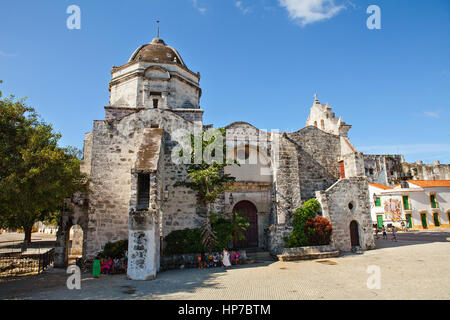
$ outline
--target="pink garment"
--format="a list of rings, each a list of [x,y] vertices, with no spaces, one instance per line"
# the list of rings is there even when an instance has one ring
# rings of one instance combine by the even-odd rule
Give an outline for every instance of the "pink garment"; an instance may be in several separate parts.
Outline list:
[[[102,273],[105,268],[108,272],[109,271],[112,265],[112,260],[107,260],[105,264],[101,267],[101,271]]]

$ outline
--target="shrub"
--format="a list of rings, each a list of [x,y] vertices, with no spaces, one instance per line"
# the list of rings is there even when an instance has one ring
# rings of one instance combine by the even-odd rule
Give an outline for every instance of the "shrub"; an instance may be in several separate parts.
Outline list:
[[[167,235],[164,239],[166,245],[164,251],[164,255],[177,254],[199,253],[207,250],[202,242],[201,228],[196,228],[194,229],[190,229],[176,230]],[[213,251],[221,251],[225,248],[228,248],[232,242],[233,232],[233,225],[231,219],[226,219],[217,215],[211,215],[211,222],[212,228],[215,233],[217,240],[213,248]]]
[[[289,248],[313,245],[328,245],[331,239],[332,227],[331,223],[326,218],[320,217],[315,217],[320,208],[319,202],[314,198],[305,202],[302,207],[301,207],[295,211],[292,221],[293,230],[290,236],[284,239],[287,247]]]
[[[103,250],[99,255],[100,257],[107,258],[109,257],[114,259],[115,258],[123,258],[124,256],[124,252],[129,249],[128,248],[128,241],[126,238],[125,240],[121,240],[114,242],[110,242],[106,243]]]
[[[292,222],[293,230],[290,236],[284,239],[286,246],[290,248],[294,247],[309,246],[309,240],[305,230],[306,223],[308,219],[313,219],[316,215],[319,210],[320,206],[319,202],[314,198],[312,198],[305,202],[301,207],[296,210],[293,216]]]
[[[201,231],[200,227],[195,229],[190,229],[176,230],[167,235],[164,240],[166,244],[164,251],[165,254],[176,254],[191,253],[200,252],[204,250],[202,243]]]
[[[327,245],[331,242],[332,226],[329,220],[320,216],[315,218],[309,218],[306,223],[304,230],[306,235],[308,239],[309,244],[314,246],[319,245]]]

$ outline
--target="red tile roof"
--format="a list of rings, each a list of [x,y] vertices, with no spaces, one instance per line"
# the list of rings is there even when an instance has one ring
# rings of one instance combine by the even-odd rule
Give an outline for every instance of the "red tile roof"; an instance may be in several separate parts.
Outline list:
[[[381,184],[373,183],[369,183],[369,185],[370,185],[377,188],[385,190],[393,189],[394,188]]]
[[[410,183],[418,186],[423,188],[426,187],[450,187],[450,180],[408,180],[408,183]]]

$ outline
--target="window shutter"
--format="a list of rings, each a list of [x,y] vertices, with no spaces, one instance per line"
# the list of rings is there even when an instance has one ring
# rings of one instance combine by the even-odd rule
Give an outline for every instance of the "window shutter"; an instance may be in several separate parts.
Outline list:
[[[430,195],[430,200],[432,209],[433,208],[437,208],[437,204],[436,202],[435,195]]]
[[[403,196],[403,206],[404,210],[408,210],[410,209],[409,202],[409,197],[407,196]]]

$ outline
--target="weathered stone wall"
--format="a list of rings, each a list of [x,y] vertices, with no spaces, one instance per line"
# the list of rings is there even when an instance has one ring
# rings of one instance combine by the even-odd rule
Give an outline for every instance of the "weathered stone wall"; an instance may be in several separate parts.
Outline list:
[[[105,107],[105,119],[106,121],[119,120],[131,114],[139,111],[143,109],[141,108],[136,108],[116,107]]]
[[[139,78],[135,77],[135,78],[128,79],[120,82],[110,87],[110,105],[120,107],[133,107],[137,106],[144,107],[139,103],[138,92],[138,88],[140,83]]]
[[[285,246],[285,238],[289,237],[293,230],[293,228],[290,223],[284,224],[274,224],[269,227],[266,233],[266,247],[272,255],[276,255],[280,254]]]
[[[275,159],[276,166],[274,169],[274,185],[276,200],[276,208],[277,224],[285,224],[289,219],[293,211],[301,205],[301,193],[299,165],[299,158],[296,145],[292,140],[287,138],[287,135],[282,135],[279,140],[279,154],[278,159]]]
[[[171,109],[182,108],[199,108],[199,101],[201,94],[201,90],[199,87],[199,76],[195,74],[187,69],[176,64],[167,64],[143,62],[133,62],[112,70],[112,78],[110,82],[110,105],[116,107],[147,108],[152,108],[154,98],[158,99],[162,107]],[[161,96],[150,95],[153,92],[160,92]]]
[[[84,257],[87,251],[88,241],[87,235],[88,227],[88,202],[84,200],[81,204],[76,200],[81,196],[78,192],[70,200],[66,200],[64,208],[61,214],[60,222],[56,236],[55,253],[55,267],[66,267],[68,260],[68,256],[70,253],[70,242],[69,235],[70,231],[73,226],[79,226],[82,230],[82,254]]]
[[[164,130],[164,138],[163,159],[159,169],[161,182],[157,187],[162,191],[167,187],[169,198],[166,202],[159,197],[162,212],[160,229],[166,235],[173,230],[199,225],[196,213],[197,207],[195,195],[189,189],[173,186],[176,181],[185,179],[187,175],[186,166],[173,163],[171,154],[173,149],[178,145],[172,136],[172,132],[177,129],[183,129],[192,131],[194,124],[167,110],[153,109],[144,109],[119,120],[113,121],[109,124],[105,121],[95,121],[92,133],[92,145],[91,174],[89,211],[88,244],[86,256],[91,257],[101,251],[105,243],[128,238],[128,215],[132,190],[132,173],[143,137],[143,133],[146,128],[158,127]]]
[[[368,181],[372,183],[377,183],[390,186],[394,186],[399,180],[401,176],[402,168],[402,164],[404,160],[402,155],[370,155],[364,154],[364,166],[365,174],[368,178]]]
[[[418,160],[418,163],[409,163],[403,162],[401,165],[401,169],[405,174],[409,174],[412,176],[412,180],[450,180],[450,164],[440,164],[438,161],[433,164],[424,164]]]
[[[345,177],[351,177],[364,176],[364,163],[363,154],[359,152],[355,152],[353,153],[346,154],[341,156],[341,158],[344,162],[345,173]]]
[[[358,224],[359,238],[360,247],[363,249],[371,249],[375,248],[370,210],[370,204],[367,179],[366,177],[349,177],[351,178],[341,179],[328,189],[324,191],[316,191],[316,197],[321,205],[323,216],[331,221],[333,229],[331,243],[335,248],[344,251],[350,251],[352,247],[350,235],[350,223],[355,220]],[[351,202],[352,208],[348,207]]]
[[[407,177],[414,180],[446,180],[450,179],[450,164],[440,164],[438,161],[432,164],[425,164],[421,161],[417,161],[416,163],[409,163],[404,161],[404,157],[401,155],[372,155],[364,154],[364,164],[365,174],[368,178],[368,182],[382,184],[390,186],[394,186],[400,182],[402,178]]]
[[[182,108],[184,109],[173,109],[172,111],[176,113],[181,116],[187,120],[188,120],[195,123],[202,123],[203,112],[205,112],[201,109],[188,109]]]
[[[83,158],[80,165],[80,171],[88,175],[90,175],[91,170],[92,152],[92,132],[89,132],[85,134],[85,136],[83,148]]]
[[[164,189],[168,194],[168,199],[162,203],[161,210],[163,214],[161,222],[162,236],[167,236],[171,231],[189,228],[196,228],[202,225],[204,218],[200,216],[201,209],[197,202],[195,192],[188,188],[180,186],[175,187],[174,184],[179,181],[184,181],[188,178],[186,166],[172,162],[172,153],[177,144],[176,139],[170,133],[166,131],[164,137],[166,145],[164,152],[164,164],[162,177]],[[174,124],[174,130],[177,124]]]
[[[301,196],[301,200],[305,201],[315,196],[315,191],[320,190],[324,190],[330,186],[339,179],[339,168],[338,163],[340,156],[341,149],[340,142],[340,137],[335,135],[324,132],[314,127],[306,127],[299,131],[287,134],[287,140],[294,144],[297,153],[298,161],[298,168]]]

